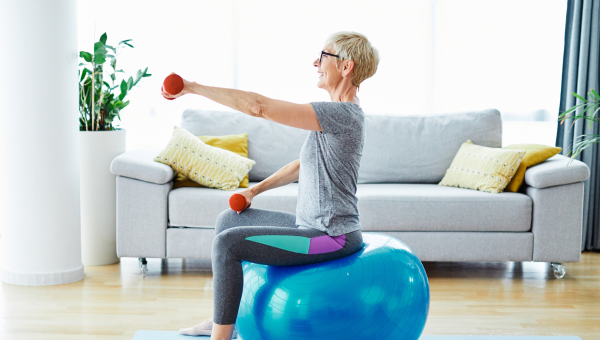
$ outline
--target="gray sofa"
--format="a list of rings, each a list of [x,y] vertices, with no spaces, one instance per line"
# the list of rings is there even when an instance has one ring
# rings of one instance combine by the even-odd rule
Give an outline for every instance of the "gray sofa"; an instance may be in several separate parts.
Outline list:
[[[492,109],[478,112],[469,112],[432,116],[366,116],[366,135],[359,173],[357,194],[362,231],[384,233],[400,239],[412,248],[422,261],[535,261],[552,263],[556,277],[564,277],[565,269],[561,262],[579,262],[583,207],[583,183],[589,176],[589,169],[584,163],[574,160],[567,168],[568,158],[559,154],[527,170],[523,184],[518,193],[505,192],[493,194],[472,190],[438,185],[462,143],[469,139],[475,144],[498,148],[502,146],[502,122],[500,111]],[[140,259],[140,268],[145,275],[146,258],[187,258],[210,259],[216,216],[224,210],[229,209],[228,200],[233,192],[209,188],[181,188],[172,190],[172,182],[176,174],[170,167],[152,160],[160,150],[131,150],[115,158],[111,165],[111,172],[117,176],[117,253],[119,257],[135,257]],[[249,174],[250,186],[255,185],[297,158],[308,132],[236,112],[185,110],[180,126],[196,135],[222,135],[248,133],[249,157],[257,162]],[[265,192],[254,198],[252,207],[296,213],[298,182]]]

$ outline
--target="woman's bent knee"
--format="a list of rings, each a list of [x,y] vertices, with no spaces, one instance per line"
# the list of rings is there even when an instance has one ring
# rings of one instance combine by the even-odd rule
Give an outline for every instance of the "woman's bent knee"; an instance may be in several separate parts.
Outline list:
[[[232,229],[224,230],[221,233],[217,234],[213,240],[212,247],[212,251],[211,255],[214,260],[218,258],[225,258],[230,251],[234,248],[234,245],[240,241],[240,236],[239,231]],[[235,251],[230,253],[236,258]]]
[[[217,216],[217,218],[215,224],[215,232],[217,235],[223,231],[234,225],[234,218],[238,216],[236,212],[231,209],[227,209],[223,211]]]

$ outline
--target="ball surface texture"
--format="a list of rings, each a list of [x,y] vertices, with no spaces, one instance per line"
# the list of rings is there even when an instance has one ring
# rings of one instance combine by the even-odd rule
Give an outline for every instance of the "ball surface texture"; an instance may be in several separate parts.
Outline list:
[[[418,339],[422,332],[428,315],[430,298],[428,280],[421,262],[408,246],[398,239],[384,234],[363,232],[364,247],[359,252],[337,260],[302,266],[271,266],[243,261],[244,286],[236,324],[236,329],[243,340],[336,339],[346,340],[355,339]]]

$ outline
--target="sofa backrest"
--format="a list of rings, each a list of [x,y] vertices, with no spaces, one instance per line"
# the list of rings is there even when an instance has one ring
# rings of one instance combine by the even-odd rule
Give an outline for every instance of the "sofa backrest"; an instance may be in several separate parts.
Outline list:
[[[183,112],[181,126],[196,136],[203,136],[207,135],[214,136],[248,133],[248,158],[257,162],[249,173],[249,181],[254,182],[263,180],[291,162],[299,158],[300,151],[309,131],[283,125],[265,119],[252,117],[240,112],[225,112],[188,109]]]
[[[500,111],[493,109],[483,111],[458,113],[430,116],[398,116],[366,115],[365,142],[360,165],[358,183],[436,183],[440,182],[462,143],[469,139],[475,144],[497,148],[502,146],[502,125]],[[291,162],[299,158],[300,151],[309,131],[282,125],[265,119],[255,118],[239,112],[225,112],[188,109],[183,112],[181,127],[198,136],[211,136],[248,133],[248,157],[257,162],[248,175],[250,181],[261,181]]]
[[[456,113],[431,116],[384,116],[366,115],[366,134],[359,172],[358,183],[440,183],[462,143],[470,139],[476,145],[498,148],[502,146],[502,124],[500,111],[493,109],[483,111]]]

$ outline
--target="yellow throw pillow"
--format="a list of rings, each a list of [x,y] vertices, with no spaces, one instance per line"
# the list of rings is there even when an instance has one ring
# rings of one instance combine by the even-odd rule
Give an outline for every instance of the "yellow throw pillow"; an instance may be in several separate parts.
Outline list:
[[[501,193],[513,177],[517,170],[525,153],[525,150],[511,150],[474,145],[471,140],[467,140],[459,149],[444,177],[438,185],[457,187],[478,190],[491,193]]]
[[[172,137],[165,149],[160,152],[155,161],[163,163],[170,166],[179,174],[183,174],[187,177],[200,184],[209,187],[230,191],[235,190],[239,187],[239,183],[255,164],[255,161],[249,159],[241,156],[233,152],[205,144],[202,140],[193,135],[189,132],[179,127],[174,127]]]
[[[198,136],[205,144],[234,152],[240,156],[248,158],[248,144],[247,133],[242,133],[244,134],[217,136]],[[173,189],[184,187],[202,187],[202,185],[193,181],[182,174],[178,173],[173,185]],[[240,188],[248,188],[249,182],[248,174],[247,173],[239,185]]]
[[[514,176],[507,186],[505,191],[512,192],[517,192],[522,184],[525,172],[527,168],[540,163],[554,156],[562,151],[562,147],[554,147],[538,144],[514,144],[504,147],[504,149],[512,149],[525,150],[526,152]]]

